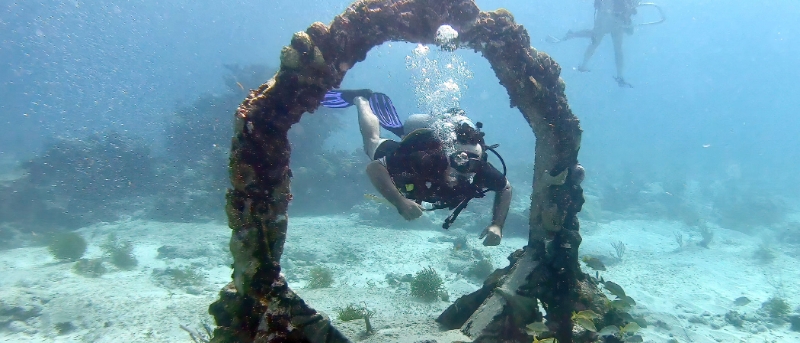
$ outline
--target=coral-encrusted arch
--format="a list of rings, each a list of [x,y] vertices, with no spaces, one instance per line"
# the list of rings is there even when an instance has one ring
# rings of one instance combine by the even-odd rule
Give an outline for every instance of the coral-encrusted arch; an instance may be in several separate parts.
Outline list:
[[[549,323],[561,323],[554,331],[561,342],[571,341],[570,313],[578,274],[577,250],[580,240],[576,215],[582,205],[582,169],[577,163],[581,132],[578,120],[571,112],[564,94],[564,83],[559,79],[560,67],[549,56],[532,48],[526,30],[516,23],[508,11],[481,12],[472,0],[364,0],[352,4],[328,26],[315,22],[304,32],[298,32],[281,52],[281,69],[275,76],[249,95],[236,112],[235,134],[232,140],[230,163],[231,188],[228,192],[226,210],[232,232],[230,247],[234,260],[232,282],[220,292],[220,298],[209,309],[217,324],[212,342],[284,342],[288,341],[349,342],[328,320],[309,307],[291,290],[280,273],[280,261],[288,223],[287,208],[290,198],[290,148],[286,132],[304,113],[316,110],[326,91],[339,85],[347,72],[355,63],[363,60],[372,48],[388,41],[401,41],[432,44],[438,27],[447,23],[459,31],[460,45],[482,53],[487,58],[501,83],[508,91],[512,106],[518,107],[536,134],[534,178],[529,245],[519,254],[534,262],[529,269],[557,269],[538,296],[548,309]],[[557,242],[552,261],[543,263],[545,241]]]

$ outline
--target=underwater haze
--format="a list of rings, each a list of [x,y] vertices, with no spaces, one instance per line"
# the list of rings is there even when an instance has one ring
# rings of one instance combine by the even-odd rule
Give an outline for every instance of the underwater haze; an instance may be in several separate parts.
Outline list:
[[[250,92],[274,76],[281,64],[281,49],[314,22],[331,23],[352,1],[315,0],[223,1],[4,1],[0,1],[0,276],[0,342],[197,342],[211,339],[205,328],[216,325],[207,308],[231,279],[230,231],[225,210],[234,111]],[[528,32],[534,49],[548,54],[560,65],[569,105],[584,129],[578,158],[585,170],[581,256],[586,263],[583,271],[621,285],[636,302],[630,309],[643,342],[800,342],[800,96],[800,68],[800,2],[788,0],[765,2],[721,0],[632,2],[631,32],[622,34],[623,70],[616,68],[613,38],[606,34],[588,63],[583,60],[592,39],[580,36],[580,30],[596,28],[595,0],[474,0],[483,12],[505,7]],[[456,299],[479,289],[491,271],[508,266],[508,256],[528,243],[535,135],[482,55],[468,49],[450,50],[394,41],[375,48],[349,71],[340,89],[369,89],[389,96],[401,120],[422,112],[438,117],[451,108],[461,108],[473,123],[482,122],[487,144],[496,144],[514,193],[499,246],[485,246],[479,235],[492,222],[493,196],[472,200],[448,231],[441,227],[450,210],[428,211],[409,222],[370,182],[357,109],[321,107],[290,128],[293,201],[281,269],[293,290],[349,337],[366,342],[470,341],[458,330],[443,331],[432,321]],[[346,315],[356,307],[370,312],[372,329]],[[439,280],[431,292],[421,295],[418,281],[425,277]],[[502,161],[490,153],[488,161],[503,172]],[[401,140],[385,129],[380,137]]]

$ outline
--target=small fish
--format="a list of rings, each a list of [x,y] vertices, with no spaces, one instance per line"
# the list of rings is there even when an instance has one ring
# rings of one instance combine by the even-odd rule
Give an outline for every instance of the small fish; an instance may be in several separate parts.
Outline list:
[[[611,307],[619,310],[624,312],[628,311],[631,307],[630,303],[627,302],[620,299],[616,299],[616,300],[611,301]]]
[[[236,83],[239,88],[243,91],[245,91],[245,89],[243,85],[239,82],[237,81]]]
[[[586,330],[593,332],[597,332],[597,330],[593,322],[594,321],[589,320],[585,318],[579,317],[574,320],[575,324],[581,327]]]
[[[571,318],[574,323],[579,326],[589,331],[594,332],[598,332],[592,320],[599,317],[597,314],[590,310],[585,310],[583,311],[573,313]]]
[[[612,294],[620,298],[624,298],[627,296],[626,295],[622,287],[615,283],[610,281],[606,281],[603,283],[606,289]]]
[[[711,147],[711,144],[703,144],[702,146],[703,148],[707,148]]]
[[[734,305],[741,306],[743,306],[748,304],[752,301],[748,298],[743,296],[734,300]]]
[[[587,255],[586,255],[582,257],[582,261],[589,267],[595,270],[604,271],[607,269],[601,260],[595,257]]]
[[[549,328],[542,322],[535,322],[527,325],[526,328],[527,333],[532,335],[536,335],[540,334],[544,332],[548,332]]]
[[[584,311],[577,312],[573,312],[572,317],[573,320],[579,318],[584,318],[592,320],[600,317],[599,316],[599,315],[594,312],[590,310],[582,310]]]
[[[617,326],[611,325],[610,325],[601,329],[598,333],[599,336],[606,336],[613,335],[617,334],[620,330]]]
[[[625,295],[627,296],[621,297],[618,299],[624,302],[630,306],[635,306],[636,304],[635,300],[629,296]]]
[[[368,194],[364,194],[365,199],[372,201],[391,207],[393,205],[389,201],[382,197],[376,196],[377,195],[366,193]]]
[[[637,331],[642,328],[635,322],[630,322],[624,327],[620,328],[620,332],[624,334],[625,333],[633,333]]]
[[[626,343],[640,343],[644,341],[642,336],[640,335],[635,335],[631,336],[628,336],[625,340]]]

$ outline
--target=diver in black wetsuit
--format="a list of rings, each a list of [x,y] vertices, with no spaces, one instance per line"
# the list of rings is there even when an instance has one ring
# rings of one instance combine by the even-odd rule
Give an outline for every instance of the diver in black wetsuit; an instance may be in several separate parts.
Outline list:
[[[509,209],[512,189],[505,176],[487,161],[487,150],[494,148],[485,146],[482,132],[459,110],[451,110],[444,125],[451,125],[453,134],[444,139],[429,127],[435,123],[430,115],[413,115],[404,124],[400,122],[389,98],[383,94],[364,90],[350,91],[338,90],[329,92],[322,104],[328,107],[341,108],[356,105],[359,115],[359,123],[365,152],[373,161],[367,166],[367,173],[372,183],[385,199],[391,203],[406,220],[413,220],[421,216],[425,209],[421,205],[423,201],[433,204],[434,209],[447,208],[456,209],[443,227],[447,228],[470,199],[483,196],[488,191],[495,191],[492,221],[481,234],[480,238],[485,238],[483,244],[489,246],[499,245],[502,237],[502,229]],[[381,126],[403,138],[399,142],[379,137]]]

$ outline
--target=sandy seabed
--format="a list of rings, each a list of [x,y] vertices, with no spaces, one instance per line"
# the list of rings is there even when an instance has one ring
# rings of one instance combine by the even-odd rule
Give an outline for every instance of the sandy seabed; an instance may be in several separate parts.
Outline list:
[[[218,290],[230,281],[230,259],[227,248],[230,231],[223,223],[183,224],[130,220],[95,225],[78,230],[90,243],[84,258],[102,257],[101,245],[110,233],[133,243],[138,266],[130,271],[117,270],[107,262],[108,273],[93,279],[72,272],[73,263],[56,262],[45,247],[27,247],[0,251],[0,298],[5,307],[37,308],[37,315],[6,322],[0,331],[0,342],[193,342],[179,325],[200,329],[203,323],[214,323],[207,313],[208,305],[216,299]],[[762,262],[752,256],[762,242],[739,232],[715,228],[715,239],[707,249],[697,245],[698,234],[676,222],[623,220],[604,223],[583,222],[582,254],[598,255],[610,262],[601,277],[619,284],[638,302],[633,312],[644,315],[650,325],[639,332],[646,342],[761,342],[800,342],[800,333],[789,331],[789,324],[772,322],[759,309],[762,303],[774,296],[783,296],[793,309],[800,304],[800,265],[797,253],[775,245],[775,260]],[[291,218],[283,265],[290,286],[314,308],[331,316],[336,326],[352,339],[367,342],[413,342],[424,340],[447,342],[469,339],[456,331],[441,332],[432,320],[448,306],[447,301],[423,302],[410,297],[407,285],[389,285],[386,274],[412,274],[431,266],[442,276],[451,301],[478,288],[481,282],[451,271],[455,259],[453,239],[460,230],[422,229],[397,229],[367,226],[347,216]],[[166,287],[153,276],[155,270],[191,266],[206,276],[202,284],[191,287]],[[506,237],[500,247],[483,247],[475,234],[468,234],[468,244],[488,257],[496,267],[507,266],[507,255],[526,244],[523,238]],[[350,304],[362,305],[376,312],[372,320],[376,333],[364,338],[364,321],[340,322],[335,311]],[[331,269],[336,277],[331,288],[306,289],[309,270],[317,265]],[[183,257],[159,258],[158,249],[164,245],[178,246],[189,252]],[[733,310],[748,318],[740,328],[726,323],[725,314]],[[615,254],[610,242],[623,242],[627,249],[621,260],[610,257]],[[75,329],[59,334],[55,324],[69,322]],[[733,300],[745,296],[752,302],[737,307]],[[677,246],[676,232],[684,237],[684,247]]]

